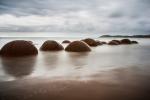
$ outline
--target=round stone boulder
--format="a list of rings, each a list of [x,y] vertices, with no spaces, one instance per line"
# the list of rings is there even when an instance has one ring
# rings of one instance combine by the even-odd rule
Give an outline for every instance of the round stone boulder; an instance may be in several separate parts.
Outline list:
[[[70,43],[65,49],[65,51],[74,52],[87,52],[91,51],[90,47],[88,46],[89,45],[82,41],[74,41]]]
[[[0,51],[0,55],[3,56],[12,56],[13,57],[22,56],[37,55],[38,54],[38,50],[37,49],[34,45],[27,41],[23,40],[14,40],[16,41],[12,41],[4,45]]]
[[[104,41],[101,41],[102,44],[108,44]]]
[[[97,40],[96,43],[97,41],[97,45],[102,45],[104,44],[100,42],[102,41]]]
[[[57,42],[53,40],[47,40],[47,42],[46,40],[40,48],[41,51],[57,51],[64,50],[63,46]]]
[[[32,44],[34,43],[31,41],[27,41]]]
[[[89,38],[81,40],[83,41],[89,45],[90,46],[98,46],[97,42],[93,39]]]
[[[119,45],[119,43],[115,41],[111,41],[107,44],[110,45]]]
[[[131,44],[131,41],[128,39],[122,39],[121,42],[121,44]]]
[[[121,44],[121,41],[117,40],[111,40],[118,43],[119,44]]]
[[[65,40],[61,43],[72,43],[68,40]]]
[[[138,44],[138,42],[136,41],[131,41],[132,44]]]

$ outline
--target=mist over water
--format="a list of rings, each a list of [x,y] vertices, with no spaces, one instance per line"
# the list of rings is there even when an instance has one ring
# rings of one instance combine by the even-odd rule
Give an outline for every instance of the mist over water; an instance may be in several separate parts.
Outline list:
[[[93,79],[98,78],[98,75],[100,75],[116,69],[130,69],[134,68],[141,69],[140,71],[143,71],[144,74],[149,73],[149,69],[150,61],[149,63],[150,55],[150,48],[149,43],[150,43],[149,39],[139,39],[138,38],[139,44],[114,46],[104,45],[96,47],[92,47],[92,52],[84,53],[72,53],[64,51],[54,52],[43,52],[39,50],[39,54],[36,56],[31,57],[15,58],[0,58],[1,62],[0,69],[0,81],[5,81],[14,80],[22,78],[39,77],[57,78],[64,79],[62,78],[69,79]],[[33,41],[33,42],[38,49],[39,49],[43,42],[48,39],[52,40],[56,40],[61,43],[64,40],[68,38],[15,38],[18,39],[22,39],[29,40]],[[9,41],[16,39],[14,38],[2,38],[0,42],[2,46]],[[108,41],[113,39],[100,38],[96,40],[99,40]],[[71,38],[73,39],[68,39],[71,40],[79,40],[82,38]],[[68,44],[63,44],[64,48]],[[138,39],[133,39],[133,40],[137,40]]]
[[[0,57],[0,99],[13,100],[21,100],[19,99],[28,100],[50,100],[48,99],[56,100],[60,100],[60,96],[62,100],[66,100],[69,98],[72,100],[76,99],[79,100],[100,100],[98,99],[107,100],[113,99],[118,100],[134,100],[132,99],[141,100],[149,100],[149,96],[150,86],[150,60],[150,39],[140,39],[132,38],[132,40],[137,40],[140,44],[124,45],[112,46],[108,45],[104,45],[96,47],[91,47],[92,51],[87,53],[76,53],[63,51],[55,52],[43,52],[39,50],[39,54],[37,56],[23,57]],[[43,42],[47,40],[55,40],[61,43],[62,41],[67,39],[72,41],[75,40],[81,40],[81,38],[21,38],[17,38],[1,38],[0,43],[1,48],[5,43],[10,41],[18,39],[29,40],[33,41],[34,45],[39,49]],[[106,41],[111,40],[115,38],[97,38],[97,40]],[[67,43],[62,45],[66,48]]]

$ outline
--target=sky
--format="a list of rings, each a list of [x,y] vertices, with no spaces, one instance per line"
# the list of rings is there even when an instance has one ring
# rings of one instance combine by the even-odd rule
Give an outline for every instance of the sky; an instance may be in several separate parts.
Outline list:
[[[0,0],[0,35],[8,35],[8,36],[16,32],[18,32],[19,33],[15,35],[21,35],[21,32],[28,32],[33,33],[40,32],[63,33],[67,33],[75,35],[75,33],[90,34],[112,34],[110,35],[119,34],[123,35],[138,34],[149,34],[150,32],[150,0]],[[81,34],[76,34],[79,35]]]

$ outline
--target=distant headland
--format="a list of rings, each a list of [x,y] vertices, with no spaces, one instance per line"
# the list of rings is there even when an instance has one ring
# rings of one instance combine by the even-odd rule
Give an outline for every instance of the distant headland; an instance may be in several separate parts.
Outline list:
[[[121,38],[150,38],[150,35],[102,35],[101,37],[100,35],[100,39],[102,37],[115,37],[118,38],[116,37]]]

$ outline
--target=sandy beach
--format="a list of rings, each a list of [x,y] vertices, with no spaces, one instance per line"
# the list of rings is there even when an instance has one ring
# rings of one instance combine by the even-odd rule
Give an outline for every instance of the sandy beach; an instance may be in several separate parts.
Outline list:
[[[48,78],[43,78],[37,77],[39,78],[21,79],[10,82],[4,82],[0,83],[0,99],[3,100],[149,100],[150,98],[149,94],[150,88],[149,83],[150,85],[150,77],[144,74],[144,72],[142,76],[141,73],[136,73],[141,70],[137,69],[135,72],[136,67],[132,69],[119,69],[111,71],[106,72],[103,74],[92,76],[88,79],[83,79],[77,78],[67,79],[62,77]]]

